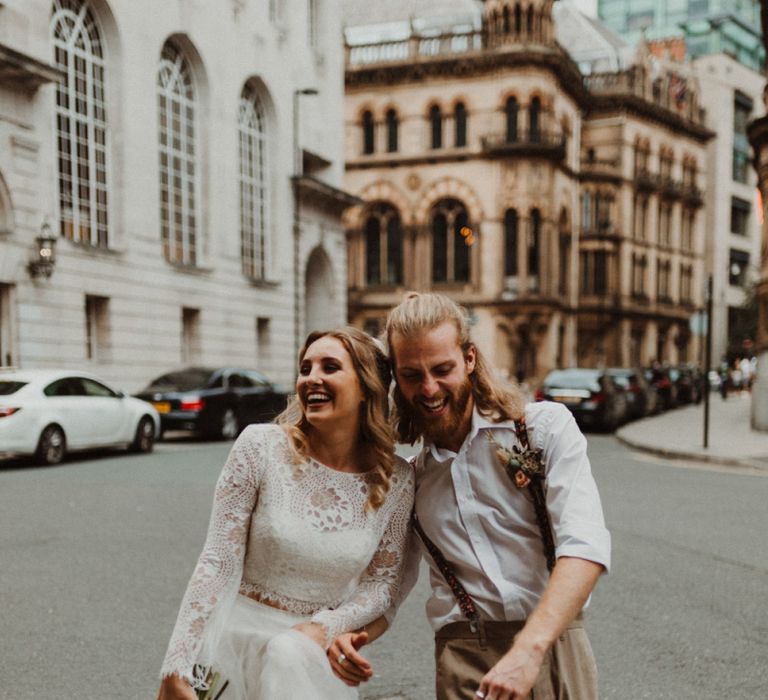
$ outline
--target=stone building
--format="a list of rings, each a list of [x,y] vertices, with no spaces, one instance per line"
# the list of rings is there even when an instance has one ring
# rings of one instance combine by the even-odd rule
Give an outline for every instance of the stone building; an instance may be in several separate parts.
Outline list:
[[[346,246],[340,214],[353,199],[343,193],[342,54],[338,13],[333,0],[290,3],[231,0],[216,2],[125,0],[6,0],[0,8],[0,365],[86,367],[132,391],[160,372],[184,364],[234,364],[258,368],[281,382],[293,380],[295,343],[307,328],[342,323],[346,316]]]
[[[551,0],[433,3],[434,17],[408,17],[405,4],[398,24],[389,3],[381,25],[368,5],[366,25],[355,26],[348,13],[346,73],[346,188],[367,202],[347,212],[350,321],[372,331],[379,330],[388,308],[408,289],[445,291],[470,309],[474,333],[500,374],[536,381],[555,366],[642,365],[654,359],[674,363],[700,359],[699,339],[689,331],[689,318],[702,304],[705,224],[702,193],[708,131],[704,126],[695,84],[670,71],[641,52],[630,66],[585,76],[556,38]]]

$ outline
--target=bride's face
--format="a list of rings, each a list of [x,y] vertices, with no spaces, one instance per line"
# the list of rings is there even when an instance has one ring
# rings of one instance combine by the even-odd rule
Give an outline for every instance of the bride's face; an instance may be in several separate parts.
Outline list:
[[[296,386],[297,394],[303,412],[311,426],[321,430],[326,427],[347,423],[356,430],[360,419],[360,405],[365,400],[358,376],[349,353],[338,339],[330,336],[323,336],[308,346],[300,365]]]

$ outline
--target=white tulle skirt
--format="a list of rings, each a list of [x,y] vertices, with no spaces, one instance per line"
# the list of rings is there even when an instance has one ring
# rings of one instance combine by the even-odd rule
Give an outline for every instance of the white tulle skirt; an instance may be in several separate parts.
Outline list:
[[[275,700],[279,698],[294,698],[304,700],[355,700],[358,696],[357,690],[346,685],[334,676],[323,649],[303,633],[291,629],[293,625],[309,621],[307,617],[297,615],[262,604],[238,594],[226,621],[213,666],[229,684],[221,696],[221,700]]]

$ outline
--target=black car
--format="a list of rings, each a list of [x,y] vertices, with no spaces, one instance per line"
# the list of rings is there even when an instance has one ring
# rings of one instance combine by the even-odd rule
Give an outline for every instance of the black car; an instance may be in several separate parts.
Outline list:
[[[678,404],[698,403],[702,400],[705,389],[704,386],[704,375],[697,367],[693,366],[685,365],[669,369],[670,379],[675,384],[677,395]]]
[[[678,405],[677,387],[671,376],[668,368],[662,367],[654,367],[644,370],[645,379],[655,388],[659,398],[660,406],[661,410],[667,410],[674,408]]]
[[[628,418],[633,419],[642,418],[657,412],[659,399],[655,389],[646,379],[641,369],[623,368],[610,368],[608,373],[618,385],[622,387],[626,393],[628,405]]]
[[[234,439],[247,424],[271,421],[286,405],[288,394],[257,371],[231,367],[217,368],[190,367],[164,374],[154,380],[136,396],[153,404],[160,416],[162,430],[190,430],[203,437]]]
[[[627,399],[624,391],[605,370],[596,369],[572,368],[573,369],[553,370],[547,375],[541,388],[535,397],[540,400],[549,400],[563,403],[573,414],[579,424],[583,426],[611,431],[618,427],[627,417]]]

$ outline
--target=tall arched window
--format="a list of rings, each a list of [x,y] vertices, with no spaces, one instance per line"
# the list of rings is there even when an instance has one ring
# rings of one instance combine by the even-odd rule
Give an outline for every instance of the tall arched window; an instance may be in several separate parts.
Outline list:
[[[266,124],[262,104],[253,88],[246,84],[241,94],[239,105],[238,131],[239,135],[239,171],[241,259],[243,274],[250,278],[259,280],[265,278],[268,250],[268,192],[269,180],[267,176]]]
[[[540,123],[541,101],[539,97],[533,97],[529,106],[529,131],[530,141],[533,143],[538,143],[541,139],[541,127]]]
[[[519,36],[522,30],[522,10],[520,4],[516,3],[514,12],[515,24],[515,33]]]
[[[467,113],[465,105],[460,102],[456,104],[454,114],[455,136],[455,147],[464,147],[467,143]]]
[[[197,264],[197,159],[195,110],[196,104],[194,86],[188,61],[173,43],[167,41],[162,50],[157,79],[159,126],[160,194],[161,233],[164,258],[172,263],[193,266]]]
[[[516,98],[513,96],[507,99],[505,108],[506,116],[506,139],[508,143],[513,143],[518,141],[518,118],[519,106]]]
[[[90,3],[84,0],[55,0],[52,9],[51,27],[56,67],[63,72],[64,78],[56,87],[56,114],[60,235],[76,242],[103,248],[108,247],[108,159],[106,101],[106,69],[101,38]]]
[[[532,277],[539,275],[540,269],[541,215],[539,209],[532,209],[530,217],[530,236],[528,250],[528,275]]]
[[[529,5],[527,13],[527,33],[529,40],[533,37],[534,13],[533,6]]]
[[[363,114],[362,119],[363,153],[366,155],[373,154],[375,150],[375,127],[372,112],[367,110]]]
[[[434,104],[430,109],[429,116],[431,139],[431,149],[437,149],[442,148],[442,115],[440,107]]]
[[[511,30],[511,19],[509,7],[508,5],[505,5],[503,9],[502,16],[502,30],[504,34],[509,34]]]
[[[398,117],[395,109],[389,109],[386,114],[387,149],[388,152],[398,152]]]
[[[368,285],[379,284],[399,284],[402,280],[402,233],[399,212],[388,203],[377,203],[371,207],[365,225],[366,269],[366,280]]]
[[[509,209],[505,212],[504,219],[504,273],[505,277],[513,277],[518,275],[518,214],[516,209]]]
[[[474,238],[462,231],[468,224],[468,216],[464,205],[456,199],[447,199],[439,202],[434,206],[431,217],[432,239],[432,282],[467,282],[470,278],[470,267],[471,261],[470,246]]]

